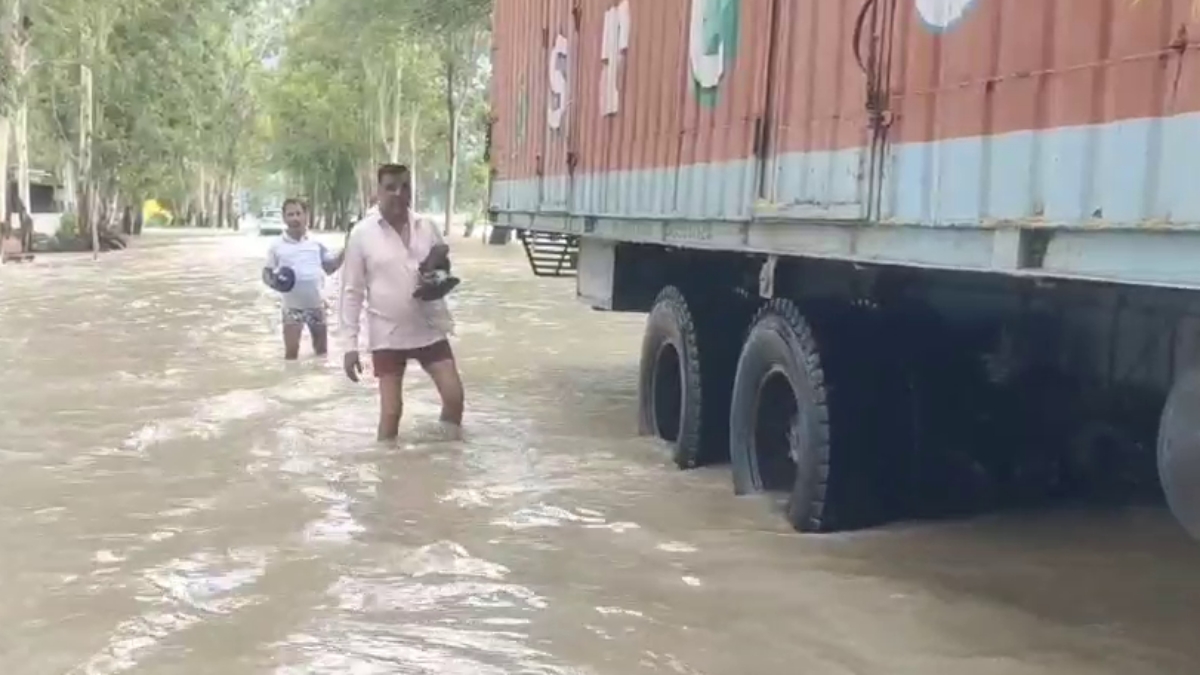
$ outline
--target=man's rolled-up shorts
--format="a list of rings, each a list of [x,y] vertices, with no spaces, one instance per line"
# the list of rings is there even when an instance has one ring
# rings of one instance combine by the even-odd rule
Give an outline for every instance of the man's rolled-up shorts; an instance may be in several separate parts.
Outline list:
[[[376,377],[398,375],[404,371],[408,362],[412,360],[417,361],[423,368],[431,364],[455,359],[449,341],[444,339],[429,345],[410,349],[384,349],[372,351],[372,357],[373,371]]]

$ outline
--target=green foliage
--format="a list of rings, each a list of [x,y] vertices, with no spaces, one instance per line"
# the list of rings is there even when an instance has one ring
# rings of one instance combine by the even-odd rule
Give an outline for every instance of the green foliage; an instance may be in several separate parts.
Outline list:
[[[32,66],[24,83],[10,73],[11,61],[0,57],[0,99],[12,102],[0,112],[10,114],[18,101],[28,101],[31,165],[55,171],[62,180],[75,172],[83,182],[80,151],[81,111],[86,99],[81,84],[83,67],[89,69],[93,78],[93,129],[88,146],[92,159],[87,186],[99,199],[138,209],[143,198],[154,197],[180,202],[194,201],[202,171],[212,180],[222,179],[227,192],[237,175],[254,172],[265,160],[263,136],[257,133],[255,80],[262,68],[259,53],[266,41],[251,29],[255,13],[273,0],[22,0],[30,17],[29,49]]]
[[[296,12],[286,34],[277,70],[270,74],[264,100],[271,133],[271,167],[288,175],[292,190],[307,195],[317,212],[339,220],[361,208],[370,191],[374,165],[393,157],[415,168],[419,208],[445,200],[451,113],[445,100],[447,63],[466,74],[458,93],[464,109],[459,134],[462,146],[471,150],[460,154],[459,196],[477,203],[485,193],[487,174],[481,159],[486,116],[475,113],[485,106],[486,85],[478,75],[481,58],[472,59],[463,46],[472,39],[483,45],[482,31],[487,25],[490,2],[483,0],[313,0]]]
[[[74,213],[64,213],[61,217],[55,236],[60,239],[71,239],[79,235],[77,219]]]
[[[419,204],[446,203],[453,120],[457,122],[458,199],[469,209],[482,203],[488,181],[483,148],[486,119],[486,38],[491,0],[0,0],[0,116],[10,117],[23,102],[29,109],[28,136],[31,165],[74,180],[76,198],[89,195],[104,209],[140,208],[141,200],[152,197],[171,204],[177,222],[212,222],[216,210],[242,188],[250,191],[256,205],[292,192],[310,198],[316,215],[335,223],[357,213],[370,193],[374,165],[393,157],[415,167]],[[28,36],[30,67],[26,76],[14,66],[13,49],[20,35],[10,23],[18,1],[31,20]],[[92,73],[91,134],[86,134],[84,74]],[[74,232],[87,231],[88,211],[70,221]]]

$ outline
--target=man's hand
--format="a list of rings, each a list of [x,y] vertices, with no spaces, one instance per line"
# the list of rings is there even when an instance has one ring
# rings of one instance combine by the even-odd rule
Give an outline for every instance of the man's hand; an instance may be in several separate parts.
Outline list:
[[[363,367],[361,363],[358,351],[348,351],[344,354],[343,365],[345,374],[351,381],[356,383],[360,381],[360,376],[363,371]]]

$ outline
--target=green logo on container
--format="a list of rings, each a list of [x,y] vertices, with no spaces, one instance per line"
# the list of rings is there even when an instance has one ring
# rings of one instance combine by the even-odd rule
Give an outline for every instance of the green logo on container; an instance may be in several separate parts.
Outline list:
[[[717,103],[720,85],[725,73],[732,65],[737,53],[740,23],[740,0],[691,0],[690,32],[689,37],[689,67],[697,100],[702,105],[710,107]]]

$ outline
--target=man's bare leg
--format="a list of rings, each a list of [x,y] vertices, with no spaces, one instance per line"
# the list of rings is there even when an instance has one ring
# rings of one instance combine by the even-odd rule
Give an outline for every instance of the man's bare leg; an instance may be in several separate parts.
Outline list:
[[[395,374],[386,374],[378,376],[380,400],[380,415],[378,427],[377,440],[382,441],[392,441],[398,438],[399,426],[403,411],[403,380],[406,366],[402,363]]]
[[[442,406],[440,418],[441,422],[461,427],[464,414],[465,402],[465,392],[455,359],[452,357],[422,364],[423,369],[428,373],[433,381],[441,399]]]
[[[285,360],[297,360],[299,355],[300,346],[304,325],[303,323],[295,322],[285,322],[283,325],[283,337],[285,349]]]
[[[327,325],[322,322],[315,322],[309,325],[309,330],[315,355],[322,357],[326,356],[328,352],[328,336]]]

